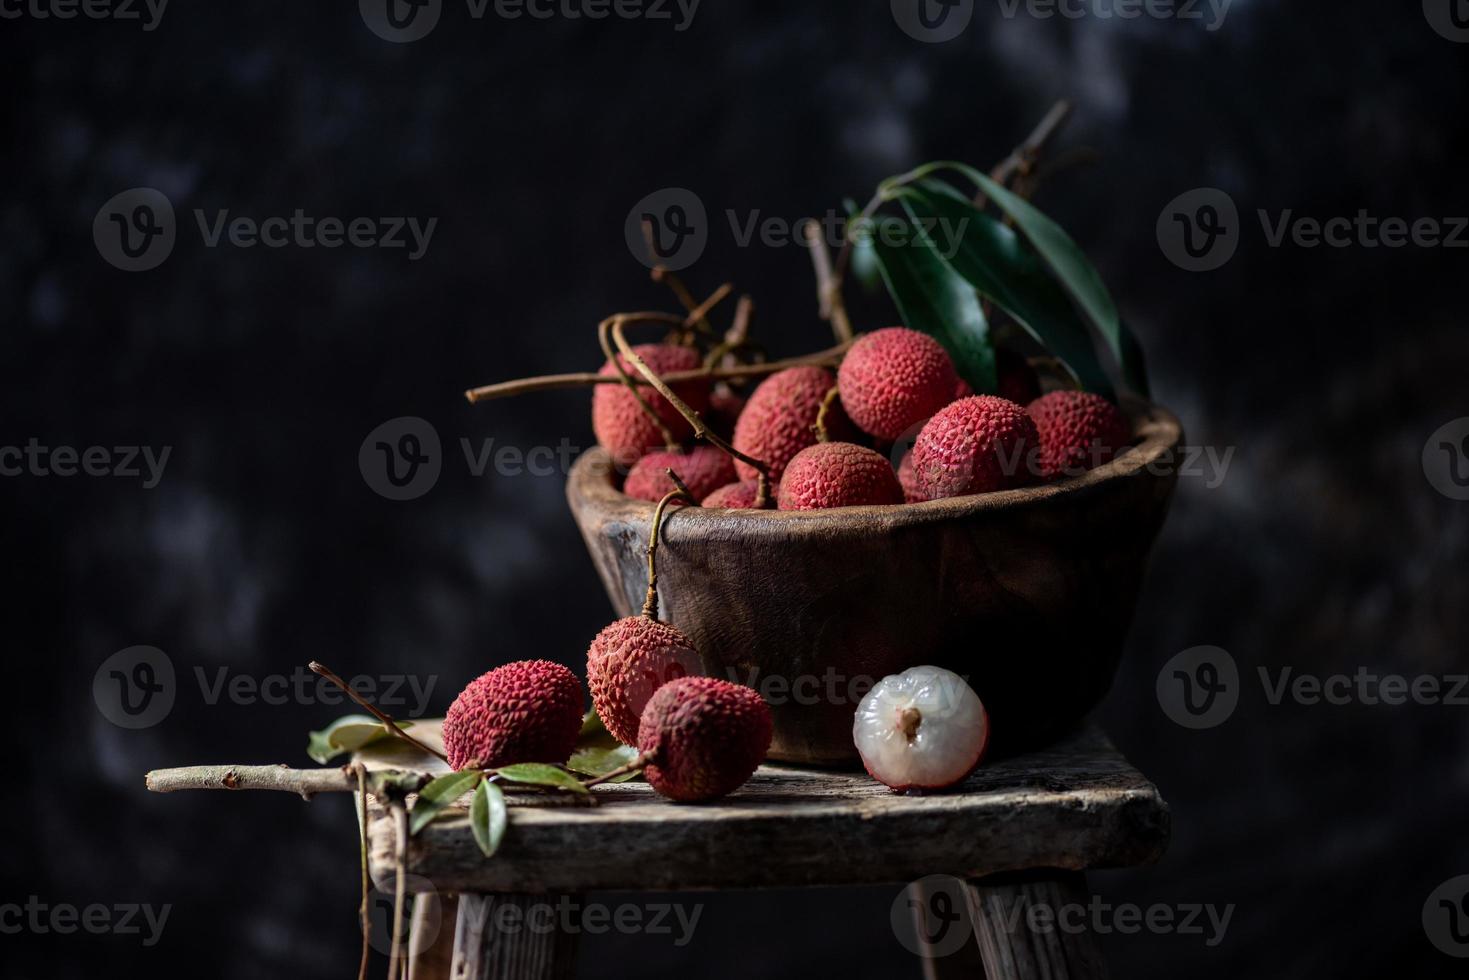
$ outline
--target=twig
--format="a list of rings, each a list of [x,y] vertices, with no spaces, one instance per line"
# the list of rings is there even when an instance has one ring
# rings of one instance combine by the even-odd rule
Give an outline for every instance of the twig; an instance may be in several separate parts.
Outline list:
[[[689,312],[684,319],[684,324],[691,327],[697,323],[703,322],[707,324],[707,315],[733,291],[733,284],[728,282],[723,284],[707,299]]]
[[[293,792],[308,800],[315,794],[327,792],[355,792],[358,788],[357,777],[352,767],[309,769],[294,769],[281,764],[277,765],[217,765],[170,768],[151,771],[145,775],[146,788],[151,792],[166,793],[184,790],[259,790]]]
[[[703,380],[719,381],[765,376],[793,367],[809,365],[829,365],[840,359],[850,345],[845,343],[829,349],[808,355],[763,363],[721,368],[704,368],[668,373],[662,379],[669,384]],[[624,383],[620,377],[592,372],[579,372],[518,379],[474,388],[465,392],[466,399],[472,403],[540,391]],[[646,380],[635,378],[634,382],[640,387],[650,385]],[[650,314],[631,314],[630,318],[646,317]]]
[[[658,606],[656,552],[659,534],[667,506],[672,500],[682,497],[690,504],[697,503],[672,469],[668,468],[666,472],[676,484],[676,488],[663,496],[656,505],[651,524],[649,540],[646,554],[648,570],[648,587],[642,612],[645,617],[656,622],[658,618]]]
[[[820,225],[814,220],[808,220],[804,227],[804,234],[810,250],[817,280],[820,316],[830,323],[836,340],[841,343],[850,342],[853,338],[852,326],[844,305],[841,288],[842,282],[834,273],[830,253]]]
[[[445,754],[421,742],[399,727],[394,719],[363,698],[338,676],[319,662],[313,661],[308,665],[312,671],[336,685],[356,703],[368,711],[386,726],[389,732],[421,750],[438,758],[448,764],[448,759]]]
[[[630,762],[584,783],[585,787],[590,788],[625,774],[643,769],[652,761],[652,753],[641,753]]]
[[[664,441],[665,448],[669,451],[676,451],[681,448],[671,429],[640,390],[614,349],[609,339],[608,323],[604,321],[599,326],[599,342],[609,363],[627,388],[643,413],[653,424]]]
[[[395,835],[395,873],[394,906],[388,977],[398,980],[402,952],[403,910],[406,891],[406,855],[408,843],[408,816],[406,808],[401,801],[392,805]]]
[[[370,961],[371,918],[369,912],[369,903],[370,881],[369,872],[366,768],[360,763],[355,766],[358,783],[360,832],[361,898],[359,914],[362,937],[362,944],[358,980],[366,980]]]
[[[686,311],[695,311],[699,305],[690,291],[680,278],[665,266],[658,262],[651,235],[651,225],[645,221],[643,225],[645,238],[648,242],[651,255],[655,264],[651,273],[652,281],[667,284]],[[701,316],[685,324],[685,333],[689,327],[713,337],[715,332],[707,319]]]
[[[1042,149],[1066,120],[1072,109],[1071,102],[1063,99],[1054,104],[1027,138],[990,171],[990,178],[1003,186],[1015,175],[1026,176],[1030,174]],[[977,206],[984,207],[985,195],[981,192],[974,199]]]

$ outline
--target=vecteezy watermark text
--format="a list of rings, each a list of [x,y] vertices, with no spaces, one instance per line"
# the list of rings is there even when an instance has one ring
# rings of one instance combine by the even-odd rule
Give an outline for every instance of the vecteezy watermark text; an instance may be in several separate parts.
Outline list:
[[[546,21],[555,19],[600,21],[612,18],[670,24],[675,32],[682,33],[691,26],[702,0],[464,0],[465,10],[470,20],[479,21],[490,15],[505,21],[531,20]],[[444,0],[359,0],[359,11],[365,24],[376,36],[393,43],[410,43],[425,38],[439,23],[445,7]]]
[[[0,477],[34,476],[68,478],[78,476],[141,479],[143,488],[151,490],[158,486],[172,451],[172,447],[124,446],[92,446],[81,448],[70,446],[45,446],[34,436],[23,446],[0,446]]]
[[[358,455],[359,470],[370,489],[387,499],[403,501],[421,497],[435,486],[442,472],[444,461],[442,443],[436,428],[425,419],[410,416],[392,419],[374,428],[360,445]],[[556,445],[516,446],[488,437],[476,442],[461,436],[459,444],[467,471],[477,479],[492,472],[503,477],[544,477],[569,474],[572,463],[585,450],[564,437]]]
[[[1055,19],[1136,20],[1140,19],[1169,20],[1203,24],[1206,31],[1214,32],[1222,27],[1233,0],[992,0],[1002,19],[1013,20],[1023,16],[1041,20]],[[976,0],[890,0],[892,16],[901,30],[915,40],[927,43],[943,43],[957,39],[969,28],[977,7]]]
[[[91,20],[113,20],[123,22],[139,21],[143,32],[151,32],[159,26],[169,0],[0,0],[0,19],[71,20],[80,17]]]
[[[147,903],[88,904],[80,907],[69,903],[46,903],[36,895],[30,895],[24,904],[16,902],[0,904],[0,934],[14,935],[26,932],[37,935],[70,935],[80,931],[95,935],[143,935],[142,945],[149,948],[157,944],[173,907],[168,903],[157,907]]]

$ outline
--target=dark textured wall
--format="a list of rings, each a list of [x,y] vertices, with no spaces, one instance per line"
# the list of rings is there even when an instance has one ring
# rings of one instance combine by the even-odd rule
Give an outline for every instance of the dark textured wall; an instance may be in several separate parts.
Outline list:
[[[711,211],[793,218],[827,211],[893,172],[929,158],[997,161],[1058,96],[1078,105],[1060,145],[1094,147],[1097,161],[1054,178],[1037,197],[1093,255],[1150,353],[1157,397],[1182,415],[1194,443],[1236,450],[1222,485],[1186,478],[1159,545],[1123,670],[1099,718],[1175,806],[1176,845],[1159,867],[1097,876],[1109,902],[1236,904],[1225,941],[1146,933],[1105,937],[1118,977],[1448,976],[1456,962],[1431,946],[1419,918],[1429,892],[1468,869],[1469,707],[1269,704],[1254,671],[1452,673],[1466,670],[1466,506],[1433,490],[1419,459],[1432,431],[1468,413],[1462,248],[1271,248],[1254,214],[1444,218],[1469,213],[1464,174],[1469,47],[1436,34],[1416,3],[1235,1],[1219,30],[1178,20],[1040,19],[981,2],[964,34],[943,45],[913,41],[883,3],[705,3],[685,32],[666,22],[472,19],[452,1],[431,36],[400,46],[371,34],[352,3],[176,3],[150,32],[131,21],[0,20],[6,115],[0,191],[0,445],[173,447],[162,481],[20,475],[1,479],[11,748],[1,864],[8,900],[173,904],[162,938],[25,932],[0,938],[10,976],[343,977],[355,966],[356,848],[348,799],[144,794],[143,770],[194,761],[305,761],[304,733],[344,711],[320,704],[209,704],[193,676],[286,674],[315,657],[346,673],[434,677],[433,713],[472,675],[507,660],[543,655],[575,665],[610,611],[563,503],[561,476],[472,476],[455,453],[460,437],[522,447],[590,444],[585,397],[573,392],[470,407],[458,395],[469,384],[596,365],[595,320],[614,310],[668,305],[622,241],[627,209],[659,187],[689,187]],[[590,938],[582,976],[894,976],[915,966],[885,925],[893,890],[711,895],[689,946],[646,935]],[[782,355],[823,345],[806,257],[798,248],[741,247],[718,225],[690,279],[702,290],[730,277],[757,296],[759,333]],[[241,215],[437,216],[429,251],[416,262],[399,250],[205,247],[192,209]],[[419,500],[392,503],[370,491],[356,465],[359,443],[379,423],[406,414],[429,419],[449,449],[442,478]],[[1227,648],[1246,677],[1239,709],[1219,728],[1189,732],[1167,719],[1153,689],[1163,663],[1201,643]],[[1243,215],[1237,255],[1216,272],[1183,272],[1160,251],[1154,227],[1169,200],[1202,185],[1226,190]],[[128,274],[102,261],[92,219],[113,194],[141,185],[166,193],[180,216],[176,248],[158,269]],[[172,713],[136,732],[109,723],[92,699],[93,674],[112,653],[142,643],[165,650],[181,678]]]

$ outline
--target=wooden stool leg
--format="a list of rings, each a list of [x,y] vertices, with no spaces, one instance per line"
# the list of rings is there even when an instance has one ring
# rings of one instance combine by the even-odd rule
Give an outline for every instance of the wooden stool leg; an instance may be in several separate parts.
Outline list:
[[[1088,921],[1090,895],[1082,873],[1056,872],[1047,875],[974,880],[966,883],[966,894],[988,980],[1105,980],[1108,971]]]
[[[957,878],[931,876],[909,884],[907,896],[925,980],[974,980],[984,974],[979,947],[974,940],[967,906],[966,885]]]
[[[425,892],[415,897],[412,913],[408,955],[409,959],[408,980],[450,980],[458,900],[456,896]]]
[[[577,909],[581,900],[570,896],[510,894],[475,895],[461,894],[459,899],[453,951],[452,980],[569,980],[574,976],[577,933],[564,928],[563,917],[571,899]]]

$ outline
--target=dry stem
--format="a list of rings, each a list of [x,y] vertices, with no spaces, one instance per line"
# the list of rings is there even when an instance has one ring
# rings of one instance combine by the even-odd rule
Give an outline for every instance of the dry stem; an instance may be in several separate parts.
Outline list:
[[[239,766],[223,765],[197,766],[154,770],[145,775],[145,786],[151,792],[166,793],[184,790],[264,790],[296,793],[308,800],[315,794],[326,792],[355,792],[358,788],[357,777],[352,767],[312,769],[293,769],[282,764]]]
[[[641,392],[615,352],[609,339],[609,326],[607,320],[599,325],[599,342],[610,365],[632,395],[639,407],[656,428],[664,440],[665,448],[670,451],[678,451],[681,447],[671,430],[664,422],[659,414]],[[629,353],[629,358],[635,356]]]
[[[626,764],[584,783],[585,787],[590,788],[625,774],[643,769],[652,761],[653,757],[652,753],[640,753],[635,759]]]
[[[398,726],[394,719],[362,697],[337,675],[319,662],[313,661],[308,666],[313,672],[325,678],[337,686],[356,703],[368,711],[386,726],[391,733],[422,751],[438,758],[448,764],[448,759],[446,755],[416,739]]]
[[[840,343],[849,343],[854,337],[852,326],[845,307],[841,289],[841,281],[834,273],[830,253],[819,222],[812,220],[804,225],[804,234],[810,249],[818,285],[819,315],[830,323],[836,340]]]
[[[677,483],[675,489],[664,495],[655,508],[651,524],[649,542],[646,550],[648,570],[648,586],[642,613],[648,619],[658,622],[658,608],[656,554],[657,543],[666,507],[673,499],[682,498],[689,504],[697,503],[670,467],[666,472]]]
[[[358,784],[360,833],[361,897],[359,913],[362,941],[358,980],[366,980],[369,969],[371,925],[369,909],[370,880],[369,875],[367,799],[366,774],[365,766],[359,763],[355,766]]]

